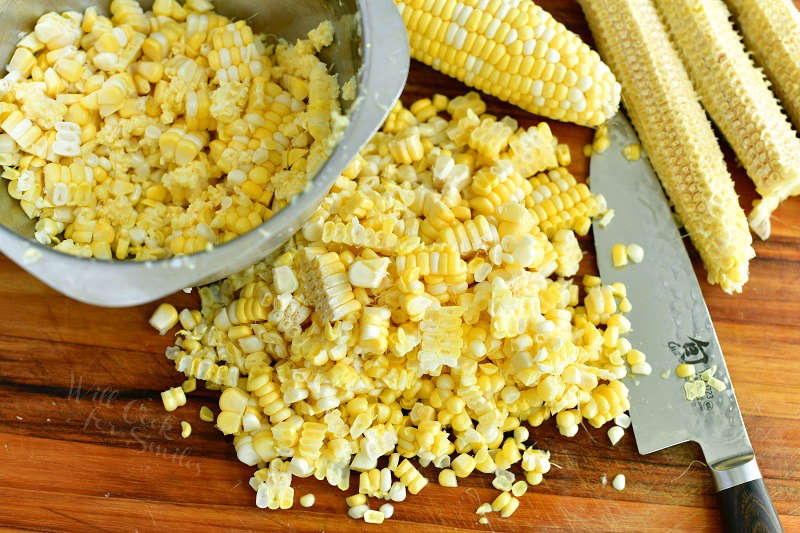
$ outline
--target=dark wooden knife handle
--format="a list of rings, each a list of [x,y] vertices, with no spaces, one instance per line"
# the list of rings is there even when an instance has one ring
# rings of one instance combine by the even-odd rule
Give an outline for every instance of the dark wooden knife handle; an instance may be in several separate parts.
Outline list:
[[[743,483],[718,492],[719,501],[721,506],[724,530],[729,533],[771,533],[784,532],[762,478],[753,480]]]

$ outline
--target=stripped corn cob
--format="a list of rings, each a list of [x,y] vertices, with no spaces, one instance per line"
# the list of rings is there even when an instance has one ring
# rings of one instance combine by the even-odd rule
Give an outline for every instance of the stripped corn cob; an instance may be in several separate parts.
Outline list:
[[[651,161],[676,210],[706,266],[709,282],[719,284],[727,292],[739,292],[748,277],[748,261],[754,254],[745,216],[739,204],[720,149],[709,122],[698,101],[687,74],[651,0],[579,0],[602,54],[620,78],[624,102]]]
[[[748,49],[765,72],[772,83],[772,87],[780,99],[784,108],[794,124],[795,128],[800,129],[800,66],[796,59],[800,56],[800,15],[790,0],[727,0],[727,4],[735,16]]]
[[[779,203],[791,195],[800,194],[800,142],[761,73],[754,65],[729,19],[730,15],[722,0],[656,0],[656,4],[663,15],[703,104],[730,144],[762,197],[750,214],[750,226],[763,240],[770,235],[770,215]]]
[[[620,88],[613,75],[596,53],[543,9],[529,0],[465,0],[458,2],[451,0],[395,0],[407,28],[413,57],[463,82],[537,114],[582,125],[597,126],[615,114],[618,108]]]

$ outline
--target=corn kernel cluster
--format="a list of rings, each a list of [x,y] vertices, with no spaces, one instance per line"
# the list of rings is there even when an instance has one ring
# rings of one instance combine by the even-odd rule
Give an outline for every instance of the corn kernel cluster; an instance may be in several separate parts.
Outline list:
[[[178,313],[182,328],[166,354],[180,372],[222,390],[217,428],[232,436],[239,460],[258,468],[251,481],[258,507],[285,508],[293,504],[292,476],[315,477],[348,491],[351,471],[360,472],[358,494],[348,497],[349,516],[379,524],[388,509],[370,510],[367,497],[398,502],[422,490],[430,480],[410,460],[439,469],[439,484],[452,487],[475,471],[494,474],[500,495],[483,510],[508,516],[516,510],[528,485],[537,485],[550,468],[549,453],[528,444],[531,430],[553,417],[562,435],[575,436],[583,419],[596,428],[623,415],[629,406],[627,389],[620,379],[646,366],[645,357],[624,338],[631,325],[622,313],[632,309],[621,284],[606,286],[595,276],[585,276],[581,285],[572,280],[582,256],[576,235],[588,232],[591,218],[605,211],[604,199],[594,196],[561,165],[570,162],[545,123],[524,130],[511,118],[489,116],[477,93],[450,99],[440,96],[393,108],[384,126],[337,181],[314,215],[277,255],[219,283],[199,289],[202,309]],[[516,480],[515,465],[520,466],[525,478]]]
[[[35,239],[64,252],[86,257],[146,260],[201,251],[251,230],[287,204],[325,160],[343,123],[339,115],[337,82],[315,54],[333,41],[333,26],[327,21],[292,45],[282,41],[269,47],[243,20],[233,21],[216,13],[208,0],[192,0],[182,6],[175,0],[157,0],[147,13],[134,0],[113,0],[109,19],[90,7],[85,12],[47,13],[38,20],[33,32],[21,39],[0,85],[0,161],[10,194],[35,223]]]

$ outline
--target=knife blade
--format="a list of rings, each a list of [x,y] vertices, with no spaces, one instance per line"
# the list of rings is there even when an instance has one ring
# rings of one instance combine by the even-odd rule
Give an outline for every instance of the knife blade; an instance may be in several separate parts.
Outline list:
[[[629,161],[622,154],[622,148],[640,143],[633,129],[621,112],[608,122],[610,147],[602,153],[593,155],[590,162],[591,191],[603,195],[615,215],[611,223],[602,228],[596,220],[593,229],[598,267],[604,283],[623,282],[633,309],[628,316],[633,328],[627,335],[633,346],[645,353],[654,371],[648,376],[630,376],[630,412],[637,446],[640,454],[647,454],[687,441],[698,442],[713,474],[717,492],[726,492],[751,482],[763,483],[738,405],[718,340],[698,282],[679,230],[655,173],[644,156],[639,161]],[[708,386],[704,397],[688,402],[684,389],[685,380],[676,376],[675,367],[682,363],[694,364],[698,373],[715,366],[714,376],[726,385],[721,392]],[[617,243],[636,243],[643,247],[645,253],[643,262],[616,269],[612,264],[611,249]],[[775,513],[767,496],[766,502]]]

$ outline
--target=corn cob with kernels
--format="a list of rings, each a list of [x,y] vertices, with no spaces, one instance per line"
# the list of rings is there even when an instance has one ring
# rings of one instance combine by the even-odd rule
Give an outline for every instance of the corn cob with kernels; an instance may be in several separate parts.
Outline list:
[[[739,204],[720,149],[708,120],[699,103],[688,76],[651,0],[579,0],[603,56],[620,78],[624,103],[653,165],[677,212],[706,266],[709,282],[719,284],[727,292],[739,292],[748,278],[748,262],[754,255],[746,218]]]
[[[620,89],[612,73],[595,52],[544,10],[529,0],[434,0],[395,0],[408,30],[412,57],[467,84],[539,115],[587,126],[598,126],[615,114],[618,108]]]

